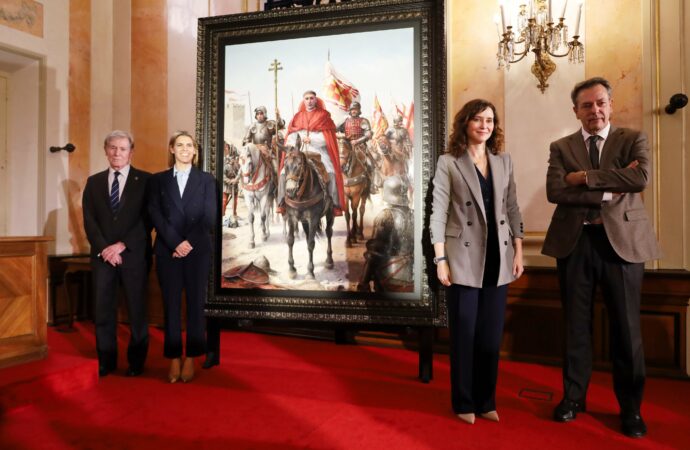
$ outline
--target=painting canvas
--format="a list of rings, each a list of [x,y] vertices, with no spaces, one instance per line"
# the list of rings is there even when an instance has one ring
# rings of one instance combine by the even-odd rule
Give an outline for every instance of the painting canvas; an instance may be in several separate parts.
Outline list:
[[[432,31],[435,2],[383,1],[342,4],[302,9],[299,13],[287,11],[201,19],[200,33],[200,72],[207,72],[200,83],[199,138],[207,151],[203,162],[222,185],[221,212],[215,238],[217,243],[209,311],[222,315],[256,317],[313,318],[303,307],[322,313],[368,322],[375,316],[409,315],[421,310],[427,321],[439,316],[427,283],[424,242],[425,198],[439,127],[429,121],[438,115],[438,103],[429,96],[429,86],[443,70],[432,68],[430,43],[439,41]],[[292,314],[291,305],[300,305],[300,311]],[[366,316],[354,310],[367,308]]]

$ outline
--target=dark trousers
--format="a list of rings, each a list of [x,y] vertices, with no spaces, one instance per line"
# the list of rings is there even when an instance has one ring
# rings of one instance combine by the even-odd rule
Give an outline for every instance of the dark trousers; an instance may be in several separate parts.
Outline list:
[[[452,406],[455,413],[485,413],[496,409],[495,398],[498,370],[499,353],[502,335],[508,285],[476,288],[453,284],[447,291],[447,300],[449,320],[450,345],[451,393]]]
[[[610,245],[603,226],[586,225],[573,251],[568,257],[557,260],[557,264],[566,329],[565,338],[565,351],[563,369],[564,397],[576,401],[585,400],[592,369],[592,332],[593,298],[597,285],[601,286],[609,320],[611,357],[612,361],[614,390],[622,412],[638,412],[641,404],[645,380],[645,367],[640,325],[640,305],[641,287],[644,270],[644,263],[627,263],[619,257]]]
[[[129,365],[135,369],[143,368],[147,355],[149,339],[146,313],[147,307],[145,294],[148,271],[147,266],[143,258],[140,265],[128,263],[126,269],[121,266],[115,267],[99,259],[91,258],[92,274],[94,278],[95,300],[94,314],[96,337],[96,344],[100,366],[113,371],[117,366],[117,288],[120,283],[126,295],[131,334],[127,354]]]
[[[204,354],[206,350],[204,309],[210,265],[210,256],[206,254],[194,254],[194,249],[189,255],[183,258],[157,257],[156,262],[158,276],[164,303],[164,319],[165,325],[164,354],[165,358],[179,358],[183,354],[181,313],[182,293],[184,289],[186,296],[186,311],[187,315],[185,353],[187,357],[194,357]]]

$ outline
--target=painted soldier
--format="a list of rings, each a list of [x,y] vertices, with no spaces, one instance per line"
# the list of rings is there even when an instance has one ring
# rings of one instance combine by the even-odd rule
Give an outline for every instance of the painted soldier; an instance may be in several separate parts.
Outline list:
[[[349,111],[349,117],[338,127],[337,131],[344,134],[345,137],[351,145],[353,150],[360,150],[366,157],[366,164],[368,176],[371,182],[370,184],[373,194],[375,187],[375,183],[373,183],[375,163],[368,149],[367,143],[373,136],[371,125],[368,119],[361,117],[361,106],[359,102],[352,102]]]
[[[372,236],[366,243],[365,264],[357,289],[366,292],[371,290],[370,282],[373,281],[375,292],[410,292],[413,286],[414,219],[408,201],[408,187],[403,178],[396,174],[387,178],[383,184],[383,199],[387,207],[379,213],[374,221]]]
[[[386,132],[386,136],[391,143],[397,154],[405,160],[409,160],[412,154],[412,142],[410,138],[409,131],[404,127],[402,115],[398,115],[394,120],[394,127]]]
[[[273,144],[273,139],[279,135],[279,130],[284,129],[285,123],[276,110],[276,120],[268,120],[267,115],[267,108],[264,106],[260,106],[254,109],[255,117],[256,121],[249,127],[241,144],[253,143],[259,148],[264,156],[270,160],[275,172],[277,172],[278,162],[280,158],[277,152],[278,146]]]
[[[225,216],[227,205],[232,197],[233,203],[232,209],[233,213],[233,217],[228,219],[227,226],[234,228],[238,226],[237,211],[237,201],[239,188],[238,186],[240,171],[238,152],[236,146],[228,142],[224,142],[223,193],[222,217]]]
[[[242,143],[244,145],[250,142],[264,149],[268,149],[271,147],[273,138],[276,134],[278,130],[283,128],[285,124],[284,120],[280,118],[278,111],[277,114],[277,120],[267,120],[267,110],[265,106],[260,106],[254,109],[255,117],[256,121],[248,128]]]

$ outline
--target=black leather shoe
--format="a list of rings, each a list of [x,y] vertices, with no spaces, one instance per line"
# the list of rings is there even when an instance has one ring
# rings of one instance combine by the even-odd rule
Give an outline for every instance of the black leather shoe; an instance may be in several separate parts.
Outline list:
[[[114,370],[104,366],[99,366],[98,373],[99,377],[104,377],[106,376]]]
[[[127,377],[135,377],[141,375],[143,372],[143,368],[136,368],[131,366],[126,370],[125,375]]]
[[[553,417],[555,421],[560,422],[568,422],[574,420],[576,417],[578,412],[585,412],[585,406],[584,402],[578,402],[570,400],[571,399],[564,398],[557,406],[554,410]]]
[[[629,437],[636,438],[641,438],[647,434],[647,428],[645,423],[639,413],[621,413],[621,426],[623,434]]]
[[[214,366],[219,365],[219,356],[217,353],[213,352],[209,352],[206,354],[206,358],[202,366],[203,369],[209,369]]]

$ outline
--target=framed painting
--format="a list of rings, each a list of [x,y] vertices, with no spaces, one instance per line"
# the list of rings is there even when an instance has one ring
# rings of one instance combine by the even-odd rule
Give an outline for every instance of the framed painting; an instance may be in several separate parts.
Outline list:
[[[201,147],[203,169],[215,175],[222,193],[207,307],[208,317],[384,324],[431,325],[445,323],[445,309],[438,301],[427,273],[432,253],[428,238],[428,190],[434,162],[445,137],[445,57],[443,1],[376,0],[341,3],[199,19],[198,47],[197,134]]]

